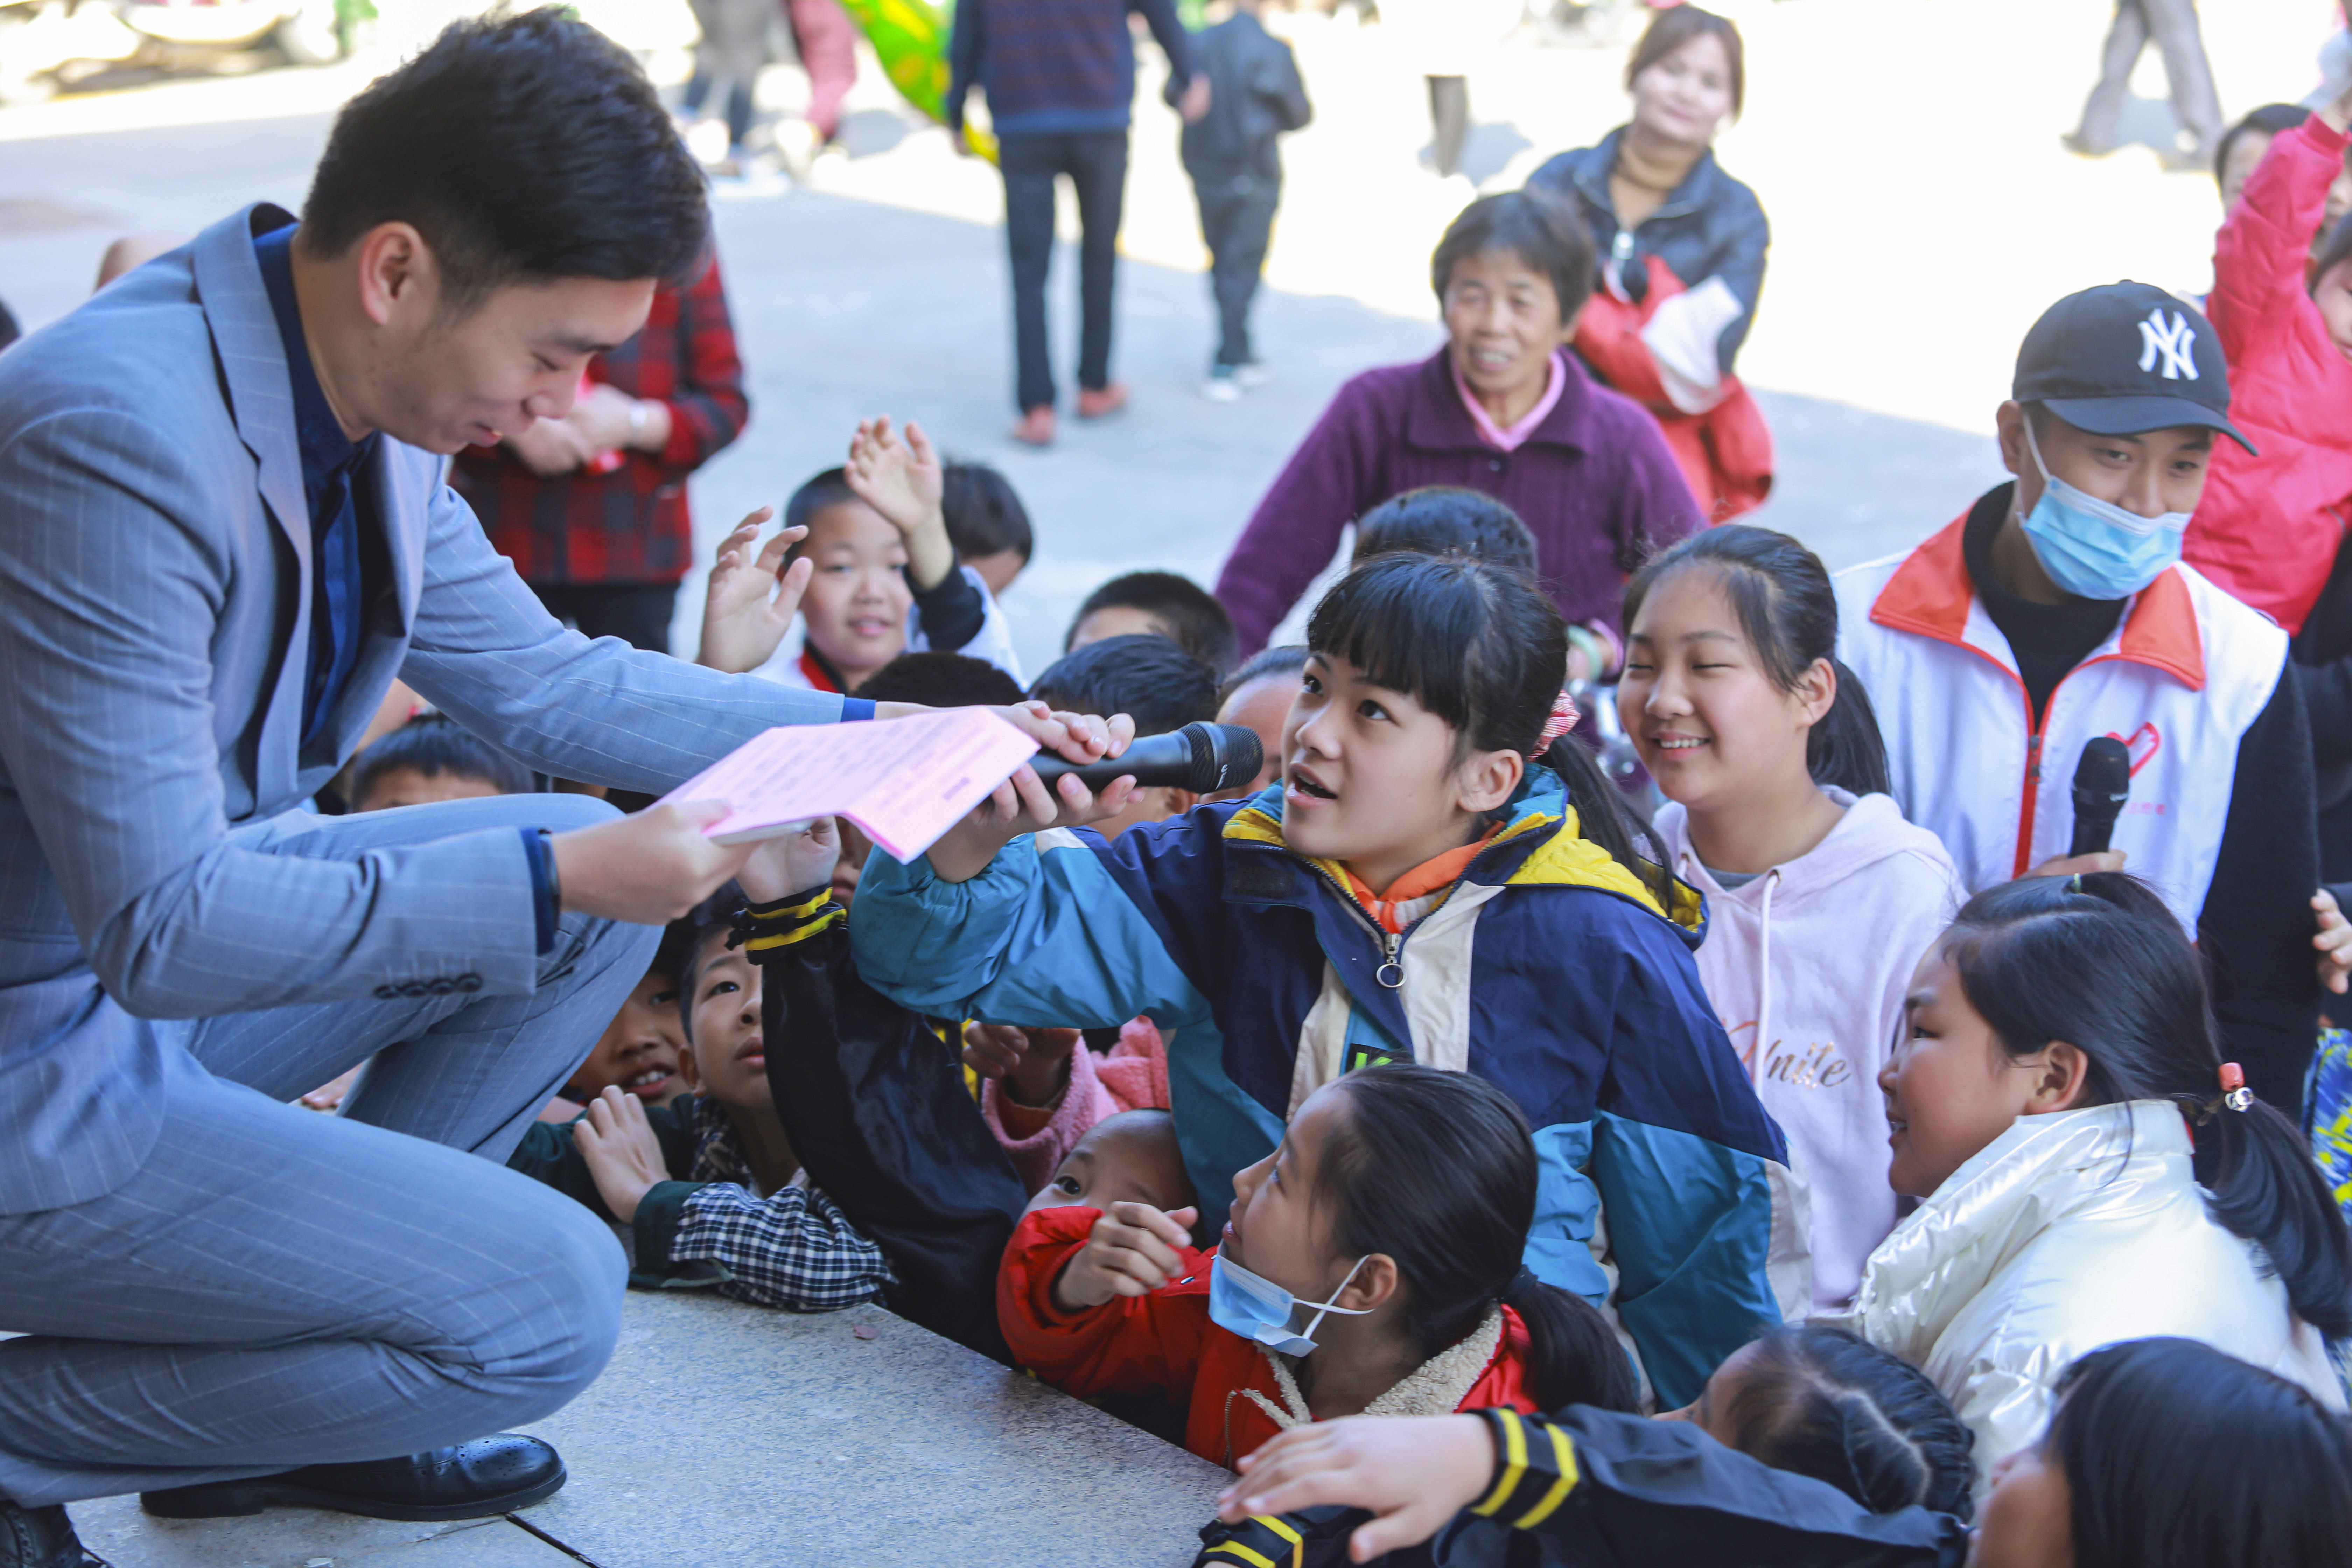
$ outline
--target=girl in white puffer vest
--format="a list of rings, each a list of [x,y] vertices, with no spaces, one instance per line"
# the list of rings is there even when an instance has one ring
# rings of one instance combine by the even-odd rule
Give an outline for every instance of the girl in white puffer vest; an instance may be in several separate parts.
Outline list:
[[[2352,1240],[2291,1122],[2242,1088],[2243,1075],[2220,1058],[2199,958],[2150,889],[2120,872],[2014,881],[1977,895],[1918,965],[1908,1003],[1910,1029],[1880,1078],[1893,1127],[1891,1186],[1925,1200],[1871,1256],[1848,1327],[1924,1368],[1974,1430],[1981,1481],[1997,1461],[2033,1442],[2050,1418],[2061,1372],[2102,1344],[2158,1335],[2195,1339],[2304,1386],[2332,1411],[2347,1407],[2327,1342],[2352,1337]]]

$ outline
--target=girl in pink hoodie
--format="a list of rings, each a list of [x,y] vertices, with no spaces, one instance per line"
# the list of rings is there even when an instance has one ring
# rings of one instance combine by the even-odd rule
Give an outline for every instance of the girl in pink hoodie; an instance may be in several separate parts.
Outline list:
[[[1622,722],[1668,802],[1654,823],[1679,875],[1706,895],[1708,922],[1696,963],[1710,999],[1788,1142],[1791,1166],[1810,1187],[1814,1306],[1826,1311],[1853,1297],[1870,1251],[1895,1226],[1896,1203],[1886,1180],[1889,1131],[1876,1079],[1902,1022],[1908,978],[1964,896],[1954,865],[1936,836],[1906,821],[1890,795],[1885,755],[1867,692],[1834,656],[1837,605],[1821,561],[1792,538],[1769,530],[1730,523],[1685,540],[1634,577],[1624,602],[1629,650],[1618,697]]]

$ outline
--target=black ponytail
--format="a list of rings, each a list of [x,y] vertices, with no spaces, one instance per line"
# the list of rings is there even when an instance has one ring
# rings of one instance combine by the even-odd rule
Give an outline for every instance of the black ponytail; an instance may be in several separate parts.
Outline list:
[[[2158,896],[2124,873],[2092,873],[2072,879],[2029,879],[1986,889],[1961,909],[1941,951],[2005,1051],[2024,1058],[2061,1039],[2082,1050],[2089,1061],[2086,1105],[2159,1099],[2178,1105],[2193,1127],[2195,1173],[2215,1222],[2262,1249],[2298,1315],[2332,1340],[2352,1336],[2352,1237],[2292,1120],[2258,1098],[2239,1110],[2223,1103],[2218,1036],[2198,954]]]
[[[1784,691],[1791,691],[1817,661],[1829,660],[1837,681],[1834,700],[1807,736],[1807,765],[1815,784],[1843,789],[1855,795],[1892,793],[1885,744],[1870,698],[1860,679],[1834,657],[1838,617],[1835,594],[1825,568],[1815,554],[1786,533],[1730,522],[1691,536],[1650,562],[1628,584],[1622,620],[1630,633],[1643,601],[1666,576],[1689,566],[1714,567],[1762,669]]]
[[[1344,576],[1318,603],[1308,622],[1307,647],[1315,653],[1345,659],[1374,684],[1409,694],[1457,731],[1457,757],[1506,749],[1527,754],[1538,742],[1565,679],[1568,637],[1559,612],[1526,574],[1496,563],[1464,557],[1398,553],[1373,558]],[[1557,742],[1540,758],[1563,776],[1584,837],[1603,848],[1665,901],[1665,852],[1582,746]]]
[[[1498,1304],[1508,1304],[1527,1323],[1529,1391],[1546,1410],[1577,1403],[1629,1412],[1638,1408],[1638,1384],[1627,1355],[1601,1314],[1583,1299],[1543,1284],[1523,1269],[1522,1258],[1535,1211],[1538,1168],[1532,1135],[1519,1109],[1498,1088],[1470,1075],[1411,1064],[1364,1068],[1337,1081],[1345,1089],[1345,1114],[1334,1123],[1314,1177],[1318,1200],[1334,1215],[1334,1245],[1350,1258],[1381,1252],[1394,1260],[1404,1286],[1403,1324],[1426,1361],[1474,1333]]]
[[[1835,1486],[1875,1513],[1890,1513],[1916,1505],[1969,1520],[1975,1473],[1970,1455],[1974,1436],[1942,1394],[1919,1370],[1848,1331],[1821,1323],[1775,1328],[1756,1342],[1745,1377],[1740,1378],[1724,1413],[1735,1431],[1732,1446],[1763,1463]]]

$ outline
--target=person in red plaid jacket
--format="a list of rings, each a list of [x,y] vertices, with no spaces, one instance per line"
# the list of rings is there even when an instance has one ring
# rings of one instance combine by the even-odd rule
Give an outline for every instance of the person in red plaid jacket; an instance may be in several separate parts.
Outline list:
[[[740,435],[749,416],[742,367],[716,257],[690,287],[658,292],[645,329],[626,344],[591,362],[583,393],[565,419],[541,419],[530,431],[494,448],[467,447],[456,458],[451,482],[478,515],[489,537],[552,614],[592,637],[615,636],[641,648],[667,652],[677,588],[693,556],[687,477]]]

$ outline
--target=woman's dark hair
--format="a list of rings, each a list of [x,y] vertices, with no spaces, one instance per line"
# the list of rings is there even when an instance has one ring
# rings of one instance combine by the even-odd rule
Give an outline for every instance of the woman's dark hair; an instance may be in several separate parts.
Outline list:
[[[709,233],[707,184],[641,68],[625,49],[557,6],[503,19],[455,22],[420,54],[365,89],[339,113],[306,200],[299,242],[309,255],[339,256],[380,223],[409,222],[429,245],[442,274],[445,310],[463,314],[499,287],[526,280],[580,278],[685,285],[707,265]]]
[[[1412,1064],[1362,1068],[1340,1079],[1346,1111],[1333,1124],[1313,1178],[1317,1200],[1332,1215],[1332,1245],[1349,1258],[1383,1253],[1394,1260],[1404,1285],[1403,1324],[1426,1360],[1473,1334],[1498,1304],[1508,1304],[1528,1325],[1529,1391],[1543,1410],[1578,1403],[1627,1413],[1638,1409],[1639,1385],[1630,1360],[1601,1312],[1583,1299],[1542,1283],[1523,1269],[1522,1258],[1536,1207],[1539,1163],[1526,1119],[1507,1094],[1480,1078]]]
[[[1974,1436],[1942,1394],[1918,1368],[1843,1330],[1822,1324],[1792,1324],[1769,1331],[1754,1342],[1752,1365],[1724,1412],[1735,1434],[1731,1446],[1770,1467],[1819,1479],[1847,1493],[1874,1512],[1891,1513],[1915,1505],[1969,1520],[1975,1473],[1970,1453]]]
[[[2177,1105],[2192,1127],[2195,1173],[2215,1222],[2261,1248],[2299,1316],[2333,1340],[2352,1335],[2352,1237],[2293,1121],[2259,1098],[2242,1111],[2221,1104],[2221,1054],[2199,955],[2155,892],[2123,872],[2102,872],[2069,879],[2027,879],[1986,889],[1961,908],[1940,950],[2003,1050],[2014,1057],[2031,1056],[2061,1040],[2079,1048],[2089,1060],[2084,1105],[2160,1100]]]
[[[1096,640],[1070,652],[1048,667],[1033,684],[1029,695],[1060,710],[1106,715],[1127,713],[1134,720],[1137,736],[1168,733],[1193,722],[1215,719],[1217,682],[1211,669],[1167,637],[1152,634],[1129,634]]]
[[[1373,508],[1357,521],[1352,557],[1358,564],[1380,555],[1402,552],[1432,555],[1456,554],[1491,562],[1536,575],[1538,547],[1530,529],[1511,507],[1480,491],[1448,486],[1432,486],[1404,492]]]
[[[944,467],[941,508],[950,539],[960,558],[966,560],[1013,552],[1027,563],[1034,552],[1034,535],[1030,519],[1016,492],[1000,471],[984,463],[949,461]]]
[[[2218,184],[2222,184],[2233,144],[2245,133],[2253,132],[2273,137],[2302,124],[2312,112],[2301,105],[2279,102],[2256,107],[2225,131],[2214,146],[2214,175]]]
[[[1217,693],[1217,706],[1220,710],[1244,688],[1262,679],[1287,677],[1294,687],[1308,658],[1308,650],[1304,645],[1291,644],[1263,649],[1234,670],[1221,685]]]
[[[1327,593],[1309,617],[1308,647],[1314,653],[1344,658],[1372,684],[1407,694],[1457,731],[1456,758],[1476,752],[1514,750],[1527,754],[1538,742],[1565,679],[1567,638],[1560,613],[1525,574],[1488,562],[1405,553],[1376,558],[1349,573]],[[1537,759],[1562,776],[1583,837],[1606,851],[1647,887],[1664,907],[1669,895],[1664,847],[1602,772],[1589,749],[1564,734]]]
[[[1239,641],[1229,613],[1215,597],[1185,576],[1167,571],[1148,570],[1123,574],[1101,584],[1083,601],[1065,635],[1065,651],[1068,651],[1079,626],[1092,615],[1105,608],[1132,608],[1150,616],[1167,628],[1171,639],[1221,677],[1236,661]]]
[[[1693,5],[1684,4],[1655,13],[1628,60],[1623,83],[1630,92],[1636,77],[1698,37],[1711,34],[1720,40],[1727,60],[1733,114],[1737,116],[1744,108],[1744,47],[1741,36],[1734,22]]]
[[[1540,191],[1522,190],[1483,197],[1470,204],[1449,226],[1432,256],[1432,287],[1443,304],[1455,267],[1468,258],[1499,252],[1514,254],[1528,268],[1548,277],[1554,290],[1563,323],[1572,319],[1589,300],[1598,273],[1594,244],[1580,214],[1566,200]]]
[[[467,731],[442,712],[420,714],[371,743],[352,763],[349,799],[354,804],[364,801],[376,783],[389,773],[407,770],[427,779],[446,775],[488,783],[499,795],[528,794],[534,788],[529,770]]]
[[[1856,795],[1893,793],[1885,744],[1869,695],[1860,678],[1835,658],[1838,609],[1832,584],[1819,557],[1791,537],[1770,530],[1731,522],[1696,533],[1647,563],[1629,584],[1624,598],[1623,623],[1630,637],[1643,603],[1668,575],[1686,568],[1702,565],[1714,571],[1740,621],[1741,631],[1771,681],[1789,693],[1817,660],[1829,660],[1838,683],[1832,704],[1808,733],[1807,769],[1817,784],[1842,788]]]
[[[2153,1337],[2106,1346],[2079,1358],[2065,1371],[2042,1456],[2063,1472],[2068,1491],[2075,1568],[2320,1568],[2343,1563],[2352,1536],[2352,1426],[2301,1387],[2196,1341]]]

